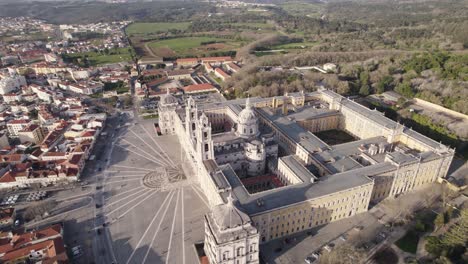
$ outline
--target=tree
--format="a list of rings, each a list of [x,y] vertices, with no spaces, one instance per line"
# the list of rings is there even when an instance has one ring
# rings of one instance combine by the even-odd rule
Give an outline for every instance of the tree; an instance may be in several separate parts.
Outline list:
[[[434,226],[435,224],[436,229],[438,229],[444,225],[445,223],[445,218],[443,213],[441,213],[437,215],[434,221]]]
[[[415,94],[411,85],[409,82],[402,82],[404,83],[400,83],[395,89],[395,91],[408,98],[413,98]]]
[[[363,251],[356,248],[349,244],[345,244],[336,248],[332,252],[325,253],[321,256],[320,261],[321,264],[340,264],[357,263],[361,263],[366,259],[366,255]]]
[[[444,256],[442,256],[440,257],[433,262],[436,264],[452,264],[453,262],[451,260]]]
[[[445,247],[442,243],[440,238],[435,236],[429,236],[425,239],[426,241],[425,247],[426,251],[435,256],[440,256],[445,249]]]
[[[370,88],[368,84],[363,84],[359,90],[359,94],[363,96],[366,96],[370,94]]]
[[[38,202],[29,207],[25,210],[24,217],[26,221],[30,221],[36,218],[38,218],[42,217],[45,213],[49,213],[49,215],[51,210],[52,210],[57,206],[57,202],[49,200],[48,201]]]
[[[362,71],[359,75],[360,85],[359,94],[365,96],[366,96],[370,94],[369,77],[369,72],[365,71]]]
[[[377,87],[376,93],[380,94],[390,89],[391,85],[393,82],[393,77],[389,75],[388,75],[384,77],[378,82],[376,87]]]
[[[443,236],[442,241],[443,244],[449,246],[453,247],[458,246],[466,246],[466,245],[468,241],[468,209],[462,209],[460,215],[460,220],[450,228],[448,232]]]
[[[128,95],[126,95],[123,100],[124,100],[124,103],[125,107],[129,107],[133,104],[132,97]]]
[[[128,72],[130,75],[132,67],[128,65],[125,65],[124,70]]]

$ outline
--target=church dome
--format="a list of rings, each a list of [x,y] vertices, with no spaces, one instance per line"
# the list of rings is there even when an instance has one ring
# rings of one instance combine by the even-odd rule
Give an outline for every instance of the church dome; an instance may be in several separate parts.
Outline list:
[[[239,123],[242,124],[249,124],[256,123],[257,121],[257,117],[253,109],[250,104],[250,100],[248,97],[246,103],[246,108],[242,110],[239,114]]]
[[[243,212],[234,204],[234,201],[231,194],[227,198],[227,203],[225,204],[218,205],[213,208],[213,217],[221,230],[229,229],[241,226],[251,222],[250,218],[247,214]]]
[[[167,93],[166,94],[161,96],[160,100],[160,104],[162,104],[164,106],[168,105],[177,104],[178,102],[178,101],[174,96],[169,93],[169,89],[167,89]]]

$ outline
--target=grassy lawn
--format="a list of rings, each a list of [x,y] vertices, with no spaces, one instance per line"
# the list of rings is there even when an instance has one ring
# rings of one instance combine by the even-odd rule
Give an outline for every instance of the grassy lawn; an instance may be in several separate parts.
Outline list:
[[[127,34],[131,35],[142,34],[140,35],[153,34],[167,32],[171,30],[185,30],[189,27],[190,23],[188,22],[175,22],[173,23],[134,23],[128,26],[126,29]]]
[[[124,83],[120,81],[116,83],[105,83],[104,86],[104,91],[116,91],[118,95],[119,94],[125,93],[129,91],[129,87],[124,84]]]
[[[409,230],[405,235],[397,241],[395,243],[400,249],[406,252],[414,254],[416,253],[417,247],[419,241],[419,237],[418,233],[414,230]]]
[[[153,119],[158,118],[158,114],[153,114],[149,115],[142,115],[142,118],[146,120],[147,119]]]
[[[197,56],[201,54],[207,54],[216,52],[223,51],[235,50],[235,48],[239,47],[240,43],[234,41],[229,39],[218,38],[212,37],[183,37],[152,42],[148,45],[153,51],[156,55],[164,57],[175,56],[183,57],[188,56]],[[215,42],[217,43],[203,44],[207,42]]]
[[[65,56],[71,60],[78,59],[84,60],[82,59],[87,58],[89,62],[89,66],[93,66],[120,62],[127,61],[131,61],[132,59],[131,55],[127,48],[119,48],[115,49],[110,49],[108,54],[96,52],[88,52],[68,54]]]
[[[341,144],[349,142],[356,140],[353,136],[345,132],[345,131],[333,129],[334,130],[330,130],[318,132],[314,133],[316,136],[326,143],[330,145],[334,145]]]
[[[223,83],[223,81],[212,72],[209,74],[211,78],[217,82],[219,84]]]

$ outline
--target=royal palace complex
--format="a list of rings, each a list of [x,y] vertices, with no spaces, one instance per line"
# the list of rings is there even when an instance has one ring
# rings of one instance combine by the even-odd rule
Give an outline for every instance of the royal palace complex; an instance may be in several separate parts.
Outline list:
[[[369,109],[329,90],[320,89],[315,92],[307,93],[299,92],[271,98],[249,98],[206,104],[196,104],[192,97],[183,103],[168,93],[162,97],[159,107],[160,117],[159,125],[162,133],[177,135],[190,161],[197,173],[198,179],[212,207],[211,212],[205,216],[205,251],[211,263],[259,263],[259,244],[352,216],[366,211],[373,205],[388,197],[393,197],[411,191],[446,175],[454,154],[453,150],[385,117],[381,112]],[[327,132],[347,135],[351,140],[328,145],[316,135]]]

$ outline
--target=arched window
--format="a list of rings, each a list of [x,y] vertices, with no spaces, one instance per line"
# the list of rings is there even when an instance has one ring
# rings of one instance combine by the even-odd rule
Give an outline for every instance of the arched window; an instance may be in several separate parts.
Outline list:
[[[223,260],[227,260],[229,257],[229,252],[227,251],[226,250],[223,254]]]
[[[250,245],[250,252],[252,252],[256,251],[256,244],[254,243]]]
[[[243,253],[243,247],[239,247],[238,249],[237,247],[237,252],[236,256],[238,256],[238,257],[242,255]]]

